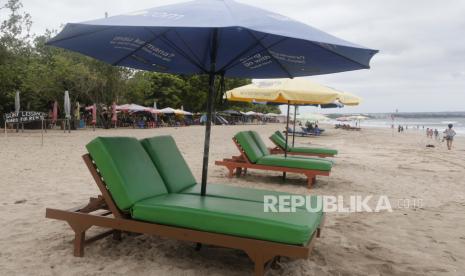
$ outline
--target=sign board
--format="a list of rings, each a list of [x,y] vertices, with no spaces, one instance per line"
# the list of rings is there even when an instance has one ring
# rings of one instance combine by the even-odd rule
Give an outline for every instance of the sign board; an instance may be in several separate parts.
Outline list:
[[[6,124],[7,123],[26,123],[43,120],[46,116],[46,114],[42,112],[28,111],[19,111],[21,112],[16,112],[6,113],[4,116]]]

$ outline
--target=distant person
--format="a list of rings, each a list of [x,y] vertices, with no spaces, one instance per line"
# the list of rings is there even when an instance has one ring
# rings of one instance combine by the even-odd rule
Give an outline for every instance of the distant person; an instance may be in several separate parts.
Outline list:
[[[399,124],[398,129],[398,133],[402,132],[401,131],[401,126]]]
[[[456,134],[455,130],[453,130],[453,124],[448,124],[448,128],[444,131],[444,139],[446,140],[447,144],[448,150],[451,150],[453,141],[453,139]]]
[[[436,128],[434,131],[435,140],[439,140],[439,132]]]
[[[428,139],[430,134],[430,130],[428,127],[426,130],[426,135]]]

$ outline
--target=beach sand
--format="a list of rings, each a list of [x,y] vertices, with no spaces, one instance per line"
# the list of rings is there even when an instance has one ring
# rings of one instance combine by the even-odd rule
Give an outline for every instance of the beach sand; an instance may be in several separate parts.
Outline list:
[[[319,177],[313,189],[307,190],[303,175],[289,174],[287,183],[283,183],[278,172],[250,171],[247,177],[227,179],[225,167],[216,167],[213,161],[238,154],[230,138],[238,131],[252,129],[258,131],[271,147],[268,136],[283,125],[271,124],[263,126],[213,126],[209,173],[209,182],[274,190],[300,194],[339,195],[387,195],[394,209],[394,212],[366,213],[329,213],[320,239],[316,240],[311,256],[306,260],[281,259],[280,269],[268,271],[269,275],[465,275],[465,139],[457,137],[452,151],[447,151],[445,145],[428,140],[422,131],[410,130],[403,134],[394,133],[389,129],[364,129],[360,132],[336,130],[328,126],[324,136],[313,138],[297,138],[297,144],[305,146],[310,144],[335,148],[340,151],[330,177]],[[98,190],[81,158],[85,152],[85,144],[97,136],[133,136],[139,138],[165,134],[173,135],[196,178],[200,180],[203,145],[204,127],[191,127],[142,130],[129,129],[107,130],[83,130],[65,134],[59,131],[48,131],[41,147],[40,132],[9,133],[8,138],[0,137],[0,219],[0,274],[5,275],[244,275],[252,273],[253,265],[242,251],[207,246],[197,253],[195,244],[147,236],[125,237],[120,243],[109,237],[87,246],[84,258],[75,258],[72,254],[73,232],[65,222],[45,218],[45,207],[66,209],[87,203],[88,197],[98,195]],[[409,199],[411,204],[423,204],[406,208],[404,199]],[[426,143],[436,144],[436,148],[425,148]],[[97,233],[100,229],[90,231]]]

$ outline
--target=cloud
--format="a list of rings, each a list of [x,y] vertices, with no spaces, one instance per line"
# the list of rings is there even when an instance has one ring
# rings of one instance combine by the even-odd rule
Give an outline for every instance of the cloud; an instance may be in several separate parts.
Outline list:
[[[380,53],[374,57],[370,70],[364,70],[312,77],[312,79],[332,87],[359,95],[364,98],[364,102],[360,107],[338,110],[346,112],[390,112],[397,108],[401,111],[441,111],[464,110],[465,94],[465,55],[465,2],[460,0],[438,1],[408,0],[375,1],[369,0],[328,0],[324,1],[314,0],[239,0],[245,3],[270,10],[291,17],[349,41],[372,48],[379,49]],[[162,5],[180,2],[175,0],[165,0],[161,1],[145,0],[132,1],[122,0],[50,0],[45,2],[40,0],[23,0],[24,7],[34,18],[33,32],[43,33],[46,28],[59,29],[61,24],[69,22],[79,22],[103,17],[105,12],[115,15]]]

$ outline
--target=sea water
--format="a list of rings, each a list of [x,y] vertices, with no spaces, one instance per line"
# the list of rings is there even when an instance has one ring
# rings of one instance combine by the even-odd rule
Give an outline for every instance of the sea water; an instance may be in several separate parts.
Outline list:
[[[441,135],[446,128],[448,124],[451,123],[453,124],[453,128],[456,132],[458,136],[465,136],[465,117],[431,118],[403,118],[395,117],[393,121],[391,118],[380,119],[379,118],[360,121],[360,127],[367,127],[390,128],[393,124],[396,129],[399,125],[403,126],[405,131],[406,127],[413,130],[422,130],[426,131],[427,128],[437,129]],[[345,122],[341,122],[333,121],[334,124],[341,123]],[[355,124],[355,122],[350,122],[351,126]]]

